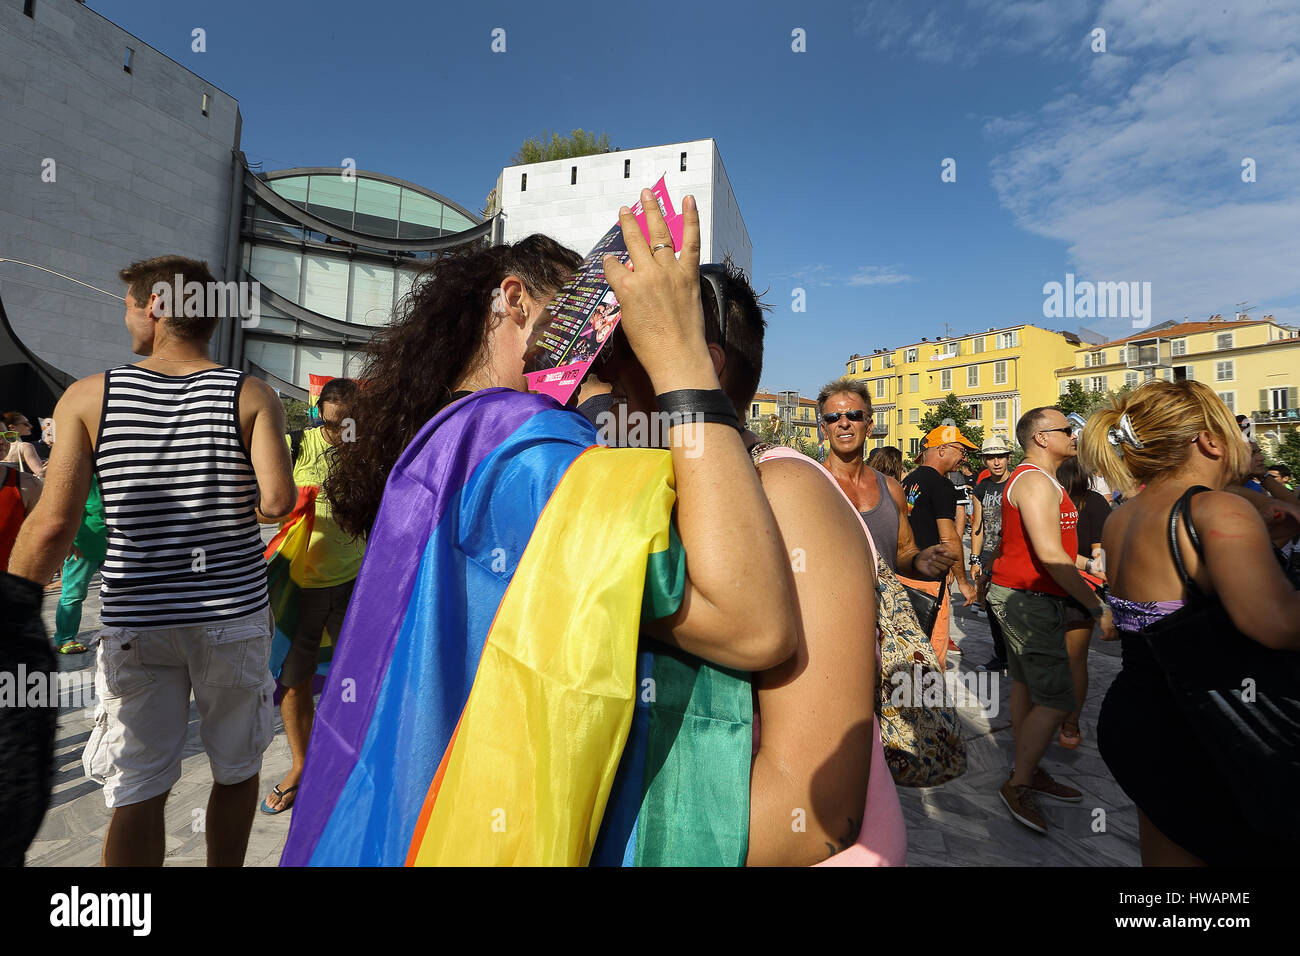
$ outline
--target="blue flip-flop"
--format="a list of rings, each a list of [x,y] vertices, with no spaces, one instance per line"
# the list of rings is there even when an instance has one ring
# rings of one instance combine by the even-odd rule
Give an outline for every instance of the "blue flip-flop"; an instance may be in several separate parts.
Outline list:
[[[283,806],[279,809],[273,809],[269,807],[265,798],[264,798],[259,809],[264,813],[274,815],[284,812],[285,810],[292,809],[292,806],[285,807]],[[282,799],[299,789],[299,785],[293,785],[282,792],[278,786],[273,787],[273,793]]]

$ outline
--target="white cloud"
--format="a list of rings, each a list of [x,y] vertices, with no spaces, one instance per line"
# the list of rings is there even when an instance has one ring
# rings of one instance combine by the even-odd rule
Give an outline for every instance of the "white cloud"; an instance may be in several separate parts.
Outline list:
[[[1226,14],[1165,0],[1109,0],[1096,18],[1108,31],[1108,48],[1132,57],[1098,84],[1089,81],[1043,106],[1031,131],[992,163],[992,181],[1002,203],[1025,230],[1067,243],[1073,271],[1082,279],[1152,282],[1156,321],[1230,311],[1233,303],[1247,299],[1282,318],[1295,310],[1276,307],[1300,295],[1300,128],[1300,57],[1293,46],[1300,35],[1300,7],[1271,0],[1235,3]],[[1243,183],[1241,163],[1246,156],[1257,161],[1257,182]],[[985,129],[1003,129],[991,119]],[[1023,113],[1005,122],[1022,123]]]
[[[892,285],[914,281],[913,277],[899,272],[895,266],[863,266],[847,279],[847,285],[854,286]]]

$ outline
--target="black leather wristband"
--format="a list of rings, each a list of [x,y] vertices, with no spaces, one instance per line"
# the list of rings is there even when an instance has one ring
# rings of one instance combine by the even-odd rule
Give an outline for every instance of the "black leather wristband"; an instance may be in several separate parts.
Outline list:
[[[706,390],[698,389],[682,389],[659,394],[656,398],[659,410],[668,416],[670,426],[692,423],[704,423],[725,424],[740,429],[739,417],[731,401],[721,389]]]

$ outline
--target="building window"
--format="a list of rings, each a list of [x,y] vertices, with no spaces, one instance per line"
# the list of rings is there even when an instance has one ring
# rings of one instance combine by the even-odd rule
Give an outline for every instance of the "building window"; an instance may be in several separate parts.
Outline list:
[[[527,174],[523,173],[521,176],[521,192],[526,191],[527,185]]]
[[[994,363],[994,373],[995,375],[994,384],[1006,384],[1007,380],[1007,365],[1006,361],[999,361]]]
[[[979,384],[979,365],[970,365],[967,370],[967,387],[977,387]]]
[[[1216,335],[1216,350],[1222,351],[1233,348],[1233,333],[1224,333]]]
[[[941,390],[946,392],[952,389],[952,375],[950,369],[945,369],[941,371]]]
[[[758,403],[752,403],[750,417],[753,418],[757,418],[760,413],[760,407]]]
[[[897,425],[901,426],[904,422],[904,410],[900,408],[896,410],[896,421]]]
[[[909,415],[908,419],[910,424],[919,424],[919,408],[911,408],[909,411]]]
[[[871,370],[871,358],[866,358],[862,360],[862,370],[866,372]]]
[[[905,351],[905,363],[914,363],[918,361],[918,349],[914,348],[910,348]]]
[[[1097,367],[1105,364],[1104,357],[1104,352],[1100,351],[1095,351],[1087,355],[1085,361],[1085,367]]]
[[[1125,372],[1124,385],[1128,388],[1134,388],[1138,387],[1139,381],[1139,376],[1137,372]]]
[[[1234,363],[1231,359],[1226,361],[1219,361],[1215,363],[1216,375],[1216,381],[1229,381],[1234,380],[1235,376],[1234,371]]]
[[[893,365],[892,358],[892,354],[887,354],[883,356],[883,361],[882,368],[891,368]]]
[[[630,159],[625,159],[624,168],[624,178],[626,179],[630,178]]]
[[[912,438],[910,441],[910,456],[914,459],[916,458],[919,452],[919,438]]]
[[[997,339],[997,348],[1000,349],[1017,347],[1018,339],[1018,334],[1015,330],[998,334]]]
[[[982,416],[982,405],[979,403],[968,406],[968,415],[971,420],[980,420]]]
[[[884,447],[885,439],[879,438],[875,440],[874,448],[878,449]]]
[[[1089,379],[1089,390],[1095,392],[1101,392],[1106,391],[1107,381],[1107,376],[1094,376]]]
[[[687,167],[687,154],[684,150],[680,155],[680,171],[686,171]]]
[[[960,353],[960,342],[956,341],[945,342],[944,349],[944,354],[949,357],[958,356]]]
[[[856,374],[857,370],[857,363],[852,361],[849,365],[849,374]]]
[[[1291,398],[1290,394],[1294,389],[1287,387],[1269,389],[1269,403],[1268,410],[1276,413],[1285,412],[1294,407],[1295,403]]]
[[[878,399],[884,399],[886,396],[886,379],[882,378],[875,381],[875,397]]]
[[[919,374],[913,373],[908,376],[908,386],[909,392],[914,393],[919,392]]]
[[[1005,421],[1007,417],[1007,402],[1004,400],[994,402],[994,417],[995,421]]]
[[[1171,346],[1171,354],[1174,356],[1181,356],[1186,354],[1187,350],[1187,343],[1186,339],[1177,339],[1172,341]]]
[[[202,115],[207,116],[209,113],[209,94],[205,92],[202,95],[201,107]]]
[[[985,336],[979,336],[973,340],[974,344],[973,349],[973,353],[982,353],[985,349]]]
[[[1218,397],[1223,401],[1229,411],[1236,414],[1235,403],[1235,391],[1217,392]]]
[[[576,184],[577,176],[577,169],[576,165],[571,167],[571,185]]]
[[[132,73],[133,61],[133,56],[134,52],[132,48],[126,47],[125,49],[123,65],[124,72],[128,73]]]
[[[1126,359],[1126,347],[1119,347],[1118,354],[1116,360],[1117,363],[1121,364],[1125,363]]]

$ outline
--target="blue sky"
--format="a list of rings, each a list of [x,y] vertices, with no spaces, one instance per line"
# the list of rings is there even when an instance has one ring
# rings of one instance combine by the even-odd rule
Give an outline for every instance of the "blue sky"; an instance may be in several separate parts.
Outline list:
[[[267,168],[339,164],[343,159],[427,186],[477,211],[522,139],[548,129],[605,131],[623,149],[713,136],[717,141],[753,243],[754,282],[772,305],[764,386],[813,393],[856,352],[1023,322],[1075,330],[1080,320],[1043,318],[1043,284],[1075,273],[1079,280],[1152,282],[1153,321],[1232,313],[1239,302],[1300,325],[1300,10],[1294,0],[991,0],[842,3],[495,3],[89,0],[92,8],[238,98],[243,116],[243,149]],[[1128,318],[1082,320],[1112,338],[1132,332]],[[207,30],[207,52],[190,51],[194,27]],[[941,182],[941,161],[956,159],[956,182]],[[807,313],[791,312],[793,289],[805,289]],[[489,49],[496,27],[506,29],[506,53]],[[805,30],[806,52],[793,52],[791,32]],[[1093,52],[1095,28],[1105,29],[1106,52]],[[1241,180],[1245,158],[1255,160],[1255,182]]]

